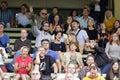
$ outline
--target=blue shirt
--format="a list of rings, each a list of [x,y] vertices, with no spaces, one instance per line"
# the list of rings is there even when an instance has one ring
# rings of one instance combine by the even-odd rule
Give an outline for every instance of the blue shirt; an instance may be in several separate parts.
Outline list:
[[[47,54],[44,55],[48,55],[52,57],[55,61],[59,59],[59,58],[56,52],[52,50],[49,50]],[[33,56],[33,61],[36,57],[36,51]]]
[[[0,37],[0,47],[4,47],[4,49],[7,45],[8,44],[10,43],[10,40],[8,35],[4,34],[2,34],[4,35]]]
[[[14,18],[13,14],[11,10],[7,9],[4,11],[0,9],[0,22],[4,22],[5,26],[7,23],[11,23],[9,22]]]

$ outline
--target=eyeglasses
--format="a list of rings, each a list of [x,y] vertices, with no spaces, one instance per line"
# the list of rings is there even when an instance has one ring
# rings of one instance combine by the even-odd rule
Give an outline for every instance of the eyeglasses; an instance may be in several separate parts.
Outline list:
[[[42,13],[42,15],[47,15],[47,13]]]

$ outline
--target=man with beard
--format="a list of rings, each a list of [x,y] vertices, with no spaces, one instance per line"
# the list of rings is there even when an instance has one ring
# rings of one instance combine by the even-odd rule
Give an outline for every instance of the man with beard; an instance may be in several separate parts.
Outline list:
[[[51,38],[51,35],[49,33],[49,23],[45,22],[43,24],[43,30],[41,32],[38,28],[38,26],[34,26],[33,28],[36,35],[36,39],[35,44],[36,49],[33,51],[37,51],[36,50],[40,45],[41,47],[41,40],[46,39],[48,39],[50,42]],[[37,22],[36,21],[36,23],[37,23]]]

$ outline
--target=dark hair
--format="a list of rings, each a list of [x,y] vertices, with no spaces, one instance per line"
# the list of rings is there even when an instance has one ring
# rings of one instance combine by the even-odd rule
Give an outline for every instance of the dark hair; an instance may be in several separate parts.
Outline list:
[[[42,38],[41,43],[45,41],[50,42],[48,39],[43,39]]]
[[[60,16],[61,15],[57,14],[53,17],[55,18],[55,16],[59,16],[59,19],[58,24],[61,24],[60,20]],[[53,20],[53,24],[55,24],[55,20]]]
[[[59,10],[59,8],[57,7],[53,7],[52,10],[56,8],[57,10],[58,12]]]
[[[0,25],[3,25],[5,28],[5,24],[2,22],[0,22]]]
[[[55,37],[56,39],[56,35],[59,33],[61,33],[63,35],[62,31],[58,31],[56,32],[55,33]]]
[[[2,1],[1,4],[4,3],[8,6],[8,2],[6,1]]]
[[[27,13],[29,10],[29,8],[27,4],[25,3],[20,6],[22,7],[23,5],[26,9],[27,7]]]
[[[80,24],[77,20],[73,20],[72,23],[75,22],[78,24]]]
[[[75,10],[76,14],[77,17],[78,15],[78,11],[74,9],[74,10],[73,9],[70,13],[70,16],[74,16],[72,15]]]

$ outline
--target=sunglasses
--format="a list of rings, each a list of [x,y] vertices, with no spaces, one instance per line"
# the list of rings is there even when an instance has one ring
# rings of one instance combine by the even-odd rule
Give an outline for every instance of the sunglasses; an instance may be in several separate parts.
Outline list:
[[[42,13],[42,15],[47,15],[47,13]]]

